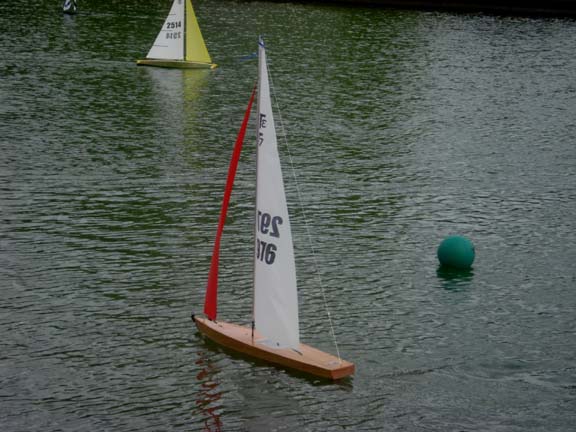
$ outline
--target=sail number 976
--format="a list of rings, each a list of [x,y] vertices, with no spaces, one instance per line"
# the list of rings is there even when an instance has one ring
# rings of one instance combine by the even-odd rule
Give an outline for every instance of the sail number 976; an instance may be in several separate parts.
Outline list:
[[[261,261],[267,264],[273,264],[276,258],[277,246],[273,243],[266,242],[261,240],[257,238],[256,241],[256,258]]]
[[[273,216],[266,212],[258,211],[257,214],[257,229],[258,233],[275,238],[280,238],[280,231],[279,226],[282,225],[283,221],[282,217],[278,216]],[[278,249],[276,244],[271,241],[264,241],[257,237],[256,242],[256,258],[261,261],[267,264],[273,264],[275,260]]]

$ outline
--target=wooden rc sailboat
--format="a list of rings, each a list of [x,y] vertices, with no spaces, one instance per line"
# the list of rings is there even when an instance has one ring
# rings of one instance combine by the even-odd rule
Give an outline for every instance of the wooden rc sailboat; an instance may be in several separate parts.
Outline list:
[[[207,286],[204,310],[205,317],[192,317],[200,331],[209,338],[226,347],[273,364],[297,370],[328,379],[339,379],[354,373],[354,365],[337,357],[300,343],[298,305],[295,266],[291,231],[278,150],[270,93],[265,47],[261,39],[259,45],[259,58],[256,192],[253,320],[251,328],[215,320],[217,316],[217,295],[220,242],[237,166],[256,89],[252,93],[234,149],[228,175],[213,252]]]
[[[170,11],[163,25],[145,59],[137,60],[137,65],[142,65],[173,68],[214,68],[218,65],[213,64],[205,44],[190,0],[174,0]]]

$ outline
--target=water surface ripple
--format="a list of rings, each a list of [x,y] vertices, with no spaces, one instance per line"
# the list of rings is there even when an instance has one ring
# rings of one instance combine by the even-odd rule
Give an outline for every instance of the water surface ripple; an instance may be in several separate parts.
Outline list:
[[[0,421],[2,431],[339,431],[570,431],[576,423],[576,269],[576,125],[576,36],[574,20],[468,15],[259,2],[199,1],[194,4],[210,52],[221,68],[207,72],[136,68],[134,60],[146,54],[169,7],[169,0],[82,2],[79,16],[63,16],[53,2],[34,0],[23,6],[0,3],[0,233]],[[188,316],[200,310],[229,156],[255,78],[256,62],[245,59],[255,51],[258,34],[265,34],[274,86],[316,256],[312,255],[288,160],[283,160],[296,241],[303,341],[334,352],[319,285],[318,267],[342,356],[357,363],[355,378],[333,385],[234,356],[199,337]],[[254,140],[250,138],[243,153],[223,244],[220,313],[225,320],[247,323],[250,319]],[[442,239],[449,234],[464,234],[475,242],[477,257],[472,271],[455,273],[439,270],[434,252]]]

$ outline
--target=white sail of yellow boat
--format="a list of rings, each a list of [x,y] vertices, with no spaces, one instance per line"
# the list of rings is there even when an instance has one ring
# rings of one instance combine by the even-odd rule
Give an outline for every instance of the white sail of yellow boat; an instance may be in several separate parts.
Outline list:
[[[137,60],[137,64],[141,65],[174,68],[215,68],[216,64],[212,62],[203,38],[190,0],[174,0],[169,13],[163,25],[145,59]]]

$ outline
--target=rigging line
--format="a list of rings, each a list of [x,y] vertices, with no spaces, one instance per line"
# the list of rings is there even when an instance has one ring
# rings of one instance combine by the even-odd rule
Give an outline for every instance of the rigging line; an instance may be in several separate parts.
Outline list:
[[[315,273],[320,285],[322,298],[325,310],[327,315],[331,333],[335,347],[338,360],[342,362],[337,341],[334,327],[325,292],[323,280],[319,270],[317,255],[313,243],[307,216],[305,211],[300,187],[296,173],[292,156],[288,143],[286,131],[281,114],[281,112],[276,95],[275,89],[270,71],[269,72],[269,80],[272,93],[278,115],[279,124],[280,124],[285,147],[288,153],[290,165],[295,183],[299,202],[305,227],[309,245],[312,253]]]

